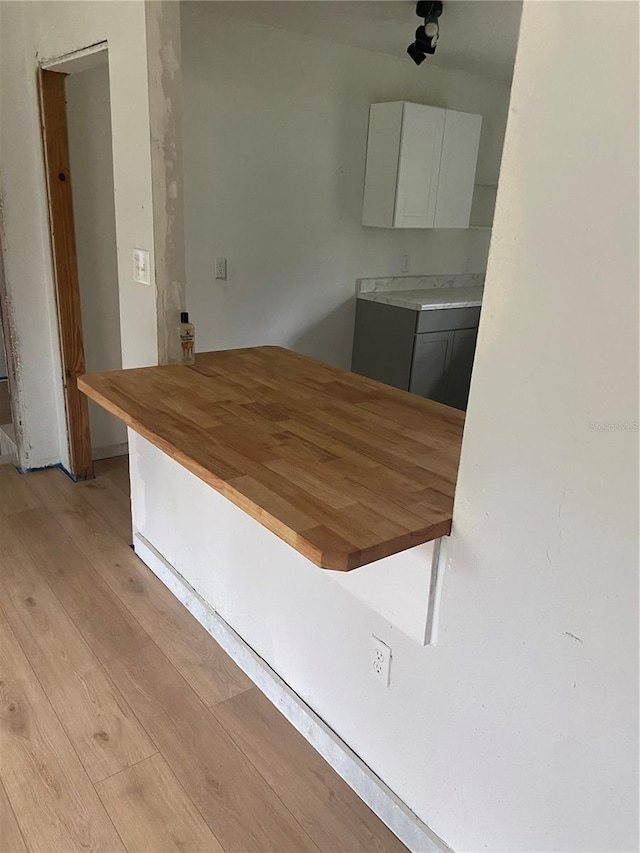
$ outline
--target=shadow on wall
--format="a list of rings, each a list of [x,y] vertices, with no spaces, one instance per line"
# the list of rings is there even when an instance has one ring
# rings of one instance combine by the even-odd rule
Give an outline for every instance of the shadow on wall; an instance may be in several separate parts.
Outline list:
[[[354,297],[343,302],[337,307],[328,313],[318,321],[311,324],[289,340],[287,347],[305,355],[324,361],[341,368],[350,369],[356,301]]]

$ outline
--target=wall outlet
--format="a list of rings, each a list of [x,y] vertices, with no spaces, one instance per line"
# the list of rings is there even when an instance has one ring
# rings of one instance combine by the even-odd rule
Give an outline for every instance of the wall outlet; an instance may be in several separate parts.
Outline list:
[[[226,258],[215,258],[215,280],[227,280],[227,263]]]
[[[372,635],[371,656],[371,671],[376,678],[383,682],[387,688],[390,682],[390,670],[392,653],[390,648],[378,638]]]
[[[133,275],[134,281],[146,285],[150,285],[150,254],[148,250],[133,248]]]
[[[410,255],[403,255],[401,262],[401,272],[406,273],[410,272]]]

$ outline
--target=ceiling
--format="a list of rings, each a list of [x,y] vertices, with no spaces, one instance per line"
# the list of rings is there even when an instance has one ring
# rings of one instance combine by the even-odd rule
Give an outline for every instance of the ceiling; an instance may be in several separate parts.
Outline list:
[[[420,21],[415,14],[415,3],[401,0],[302,0],[216,0],[207,4],[215,13],[231,18],[256,22],[398,57],[410,63],[406,50]],[[427,58],[427,62],[493,79],[511,81],[523,0],[444,0],[444,10],[440,20],[441,32],[436,54]]]

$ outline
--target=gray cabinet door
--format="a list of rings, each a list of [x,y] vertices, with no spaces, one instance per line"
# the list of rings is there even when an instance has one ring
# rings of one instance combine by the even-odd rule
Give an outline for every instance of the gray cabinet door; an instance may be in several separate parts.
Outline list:
[[[409,391],[443,403],[447,403],[447,373],[454,332],[431,332],[416,335]]]
[[[466,329],[452,332],[446,399],[447,404],[458,409],[466,410],[468,399],[477,335],[477,329]]]

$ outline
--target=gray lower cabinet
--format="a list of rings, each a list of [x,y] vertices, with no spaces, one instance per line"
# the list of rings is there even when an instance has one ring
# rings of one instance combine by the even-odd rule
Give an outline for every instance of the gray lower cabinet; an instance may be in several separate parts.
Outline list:
[[[355,331],[352,364],[353,371],[462,410],[466,410],[476,343],[480,308],[439,309],[421,312],[401,307],[357,299]]]
[[[451,357],[452,341],[450,332],[432,332],[416,335],[413,354],[410,380],[408,390],[413,393],[447,404],[447,370]]]
[[[451,333],[452,339],[450,360],[448,372],[447,393],[446,403],[458,409],[466,410],[468,400],[477,336],[477,328],[471,329],[458,330]]]

